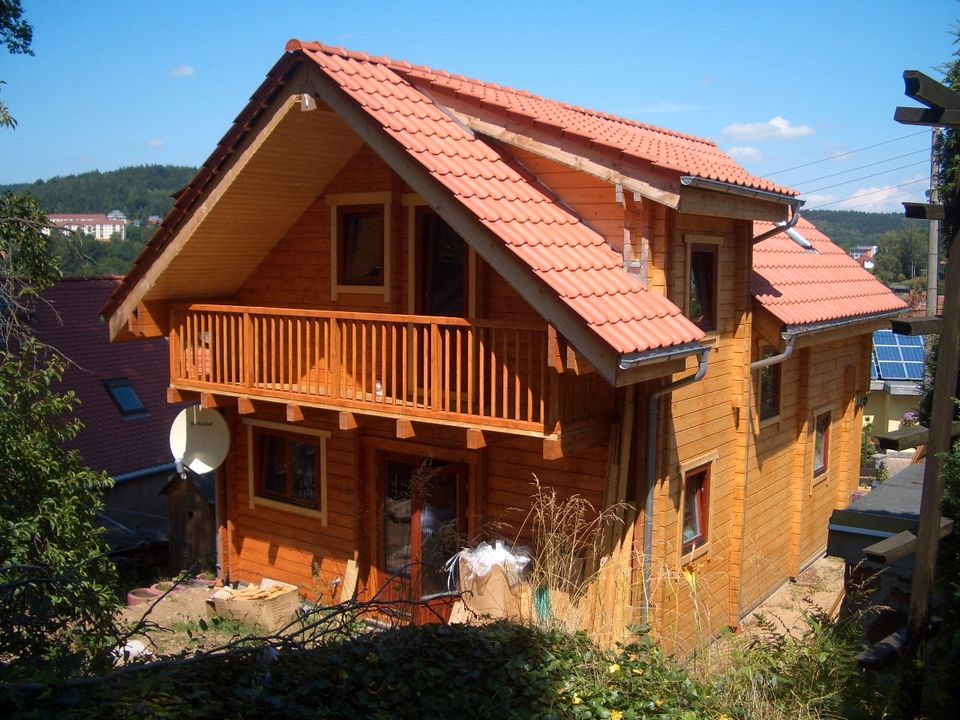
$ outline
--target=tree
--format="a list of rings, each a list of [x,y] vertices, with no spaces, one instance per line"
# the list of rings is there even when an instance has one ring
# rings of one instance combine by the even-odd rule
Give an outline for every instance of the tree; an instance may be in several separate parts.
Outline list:
[[[924,273],[927,260],[927,238],[925,229],[917,224],[910,224],[901,229],[888,231],[879,237],[875,274],[882,282],[904,282]]]
[[[22,17],[22,10],[20,0],[0,0],[0,43],[5,44],[10,54],[34,54],[30,48],[32,40],[32,28]],[[5,104],[0,100],[0,127],[15,127],[16,121],[10,114]]]
[[[76,400],[72,393],[58,393],[56,385],[63,376],[64,362],[33,338],[28,320],[32,306],[61,275],[59,260],[51,254],[50,237],[43,233],[48,221],[30,195],[0,194],[0,458],[0,659],[0,682],[40,673],[59,675],[88,669],[107,661],[113,631],[115,574],[97,517],[109,478],[84,466],[77,452],[64,449],[80,428],[70,415]],[[31,28],[23,19],[19,0],[0,0],[0,39],[11,52],[30,53]],[[14,124],[3,106],[3,125]]]

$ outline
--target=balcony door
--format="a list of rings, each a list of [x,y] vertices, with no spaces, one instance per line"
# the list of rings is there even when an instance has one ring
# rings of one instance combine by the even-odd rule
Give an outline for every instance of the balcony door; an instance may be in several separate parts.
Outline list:
[[[379,458],[378,479],[380,502],[380,583],[386,585],[382,595],[387,599],[426,601],[426,607],[416,608],[413,616],[414,622],[438,622],[447,617],[456,592],[455,576],[452,581],[444,567],[449,559],[463,547],[467,530],[466,466],[437,460],[384,454]]]
[[[454,317],[465,317],[467,306],[467,253],[465,243],[444,220],[428,208],[418,208],[416,215],[416,234],[417,238],[415,280],[416,313],[423,315]]]

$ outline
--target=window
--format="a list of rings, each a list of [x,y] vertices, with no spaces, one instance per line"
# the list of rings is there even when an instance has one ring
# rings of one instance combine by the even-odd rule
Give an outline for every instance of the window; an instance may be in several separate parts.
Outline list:
[[[149,412],[127,378],[115,378],[104,382],[104,387],[119,410],[122,416],[127,417],[147,416]]]
[[[382,204],[367,206],[337,206],[337,232],[338,284],[344,286],[368,286],[379,287],[384,284],[384,213]]]
[[[298,428],[294,433],[284,424],[249,419],[246,423],[248,427],[248,454],[251,507],[263,506],[321,518],[322,524],[326,525],[326,495],[325,442],[330,433],[309,428]]]
[[[706,544],[708,537],[709,496],[710,470],[711,466],[707,464],[687,471],[684,476],[684,484],[682,504],[682,553],[687,554]]]
[[[830,412],[826,412],[816,416],[815,421],[814,457],[813,474],[815,478],[824,474],[827,469],[829,457],[829,440]]]
[[[758,393],[759,416],[761,421],[777,417],[780,413],[781,391],[781,364],[777,363],[760,369]],[[771,348],[766,347],[761,354],[762,360],[773,356],[777,353]]]
[[[690,246],[689,261],[688,317],[700,328],[705,331],[713,331],[717,329],[717,247],[711,244],[694,244]]]
[[[445,221],[430,209],[422,208],[417,211],[418,269],[416,274],[417,290],[417,313],[425,315],[463,317],[467,304],[466,281],[467,256],[465,243]]]

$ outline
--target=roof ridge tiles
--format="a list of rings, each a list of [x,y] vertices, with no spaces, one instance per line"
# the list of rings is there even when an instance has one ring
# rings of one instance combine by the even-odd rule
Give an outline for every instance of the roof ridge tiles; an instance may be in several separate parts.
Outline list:
[[[515,88],[457,74],[404,60],[396,60],[384,56],[372,57],[362,52],[348,50],[341,46],[329,46],[319,42],[308,42],[292,40],[287,43],[287,51],[299,50],[339,55],[344,58],[349,58],[384,65],[404,73],[424,73],[452,80],[457,80],[495,90],[549,103],[590,116],[612,121],[717,148],[716,143],[711,140],[617,115],[596,110],[549,98],[521,88]]]

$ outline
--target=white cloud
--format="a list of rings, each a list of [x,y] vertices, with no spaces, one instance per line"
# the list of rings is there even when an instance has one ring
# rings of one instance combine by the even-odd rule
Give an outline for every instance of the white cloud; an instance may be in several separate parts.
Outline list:
[[[151,148],[161,148],[164,146],[164,142],[159,139],[151,139],[146,142],[146,145]]]
[[[195,74],[195,68],[189,65],[184,64],[172,68],[170,72],[171,76],[175,78],[191,76]]]
[[[778,116],[766,122],[754,123],[734,123],[723,128],[721,132],[723,136],[746,140],[760,140],[767,139],[790,140],[808,136],[814,133],[814,129],[806,125],[794,126],[786,119]]]
[[[806,202],[806,208],[815,209],[822,207],[832,210],[855,210],[863,212],[878,212],[887,213],[903,211],[903,201],[924,202],[925,178],[906,178],[904,182],[890,185],[864,187],[841,195],[824,194],[806,195],[802,197]]]
[[[735,146],[727,149],[727,154],[738,161],[745,162],[756,162],[762,160],[763,156],[761,152],[755,148],[744,146]]]

